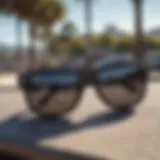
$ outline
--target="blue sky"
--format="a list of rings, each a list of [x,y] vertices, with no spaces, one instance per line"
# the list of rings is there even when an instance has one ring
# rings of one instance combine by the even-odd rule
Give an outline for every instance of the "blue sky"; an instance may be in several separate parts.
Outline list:
[[[104,30],[109,24],[114,25],[120,28],[121,29],[131,32],[133,32],[133,9],[131,0],[92,0],[94,1],[93,14],[93,31],[95,32],[99,32]],[[77,26],[80,32],[84,32],[85,31],[84,22],[84,8],[83,3],[79,0],[63,0],[67,2],[66,3],[68,11],[68,13],[65,19],[57,24],[55,27],[57,30],[64,22],[65,21],[70,20],[74,22]],[[150,30],[148,29],[156,27],[160,26],[160,14],[160,10],[159,8],[160,4],[160,0],[144,0],[144,26],[145,30]],[[0,44],[5,43],[12,45],[16,44],[15,43],[15,38],[16,38],[14,30],[15,30],[15,18],[13,17],[8,17],[0,16]],[[23,26],[23,44],[27,44],[28,39],[27,34],[27,26],[25,23]]]

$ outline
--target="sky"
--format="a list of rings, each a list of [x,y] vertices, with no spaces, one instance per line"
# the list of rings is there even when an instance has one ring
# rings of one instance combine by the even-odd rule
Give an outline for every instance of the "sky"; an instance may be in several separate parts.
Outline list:
[[[134,24],[133,25],[134,20],[133,13],[133,8],[131,0],[93,0],[93,17],[92,15],[93,21],[92,25],[93,23],[92,29],[93,27],[93,32],[99,32],[104,31],[107,26],[109,25],[113,25],[125,31],[129,32],[133,32]],[[85,32],[84,17],[84,5],[83,0],[62,0],[66,2],[67,10],[67,14],[65,18],[59,22],[54,27],[57,32],[58,30],[65,21],[71,21],[75,23],[80,33],[81,32]],[[148,30],[152,28],[160,27],[160,21],[158,17],[160,17],[160,10],[159,8],[160,4],[160,0],[144,0],[144,4],[143,8],[144,12],[144,30]],[[16,40],[15,29],[15,17],[11,17],[2,15],[0,15],[0,44],[4,44],[15,45]],[[22,44],[27,45],[28,41],[28,37],[27,34],[28,28],[26,23],[24,23],[23,26],[23,33],[22,31],[23,39],[23,40]]]

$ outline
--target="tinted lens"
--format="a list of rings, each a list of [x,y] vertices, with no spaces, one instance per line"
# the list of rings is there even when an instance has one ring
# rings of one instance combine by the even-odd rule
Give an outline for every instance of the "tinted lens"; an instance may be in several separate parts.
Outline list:
[[[138,68],[132,66],[128,66],[128,67],[120,65],[121,66],[115,66],[108,68],[104,68],[100,70],[98,74],[98,78],[99,84],[96,89],[98,94],[103,101],[107,104],[111,105],[113,107],[118,108],[116,109],[122,108],[122,109],[133,105],[139,102],[144,95],[146,87],[146,83],[147,79],[146,80],[147,75],[146,75],[145,71],[141,71],[137,69]]]
[[[71,88],[56,90],[49,88],[40,88],[36,90],[29,90],[25,92],[27,100],[32,111],[33,111],[40,115],[61,115],[71,110],[76,105],[78,101],[81,96],[81,91],[83,90],[76,88]]]
[[[30,86],[45,87],[55,86],[60,87],[64,87],[73,86],[79,83],[79,72],[74,71],[58,70],[48,70],[46,71],[41,71],[31,72],[25,73],[20,76],[20,83],[22,87]]]
[[[81,96],[82,91],[82,87],[78,84],[78,72],[76,75],[75,72],[67,72],[55,71],[57,72],[51,71],[53,72],[37,72],[33,74],[28,76],[29,77],[24,80],[23,78],[23,83],[24,87],[26,82],[27,86],[26,88],[25,86],[25,93],[26,99],[28,102],[30,108],[35,112],[40,115],[61,115],[66,112],[67,112],[73,108],[76,104]]]

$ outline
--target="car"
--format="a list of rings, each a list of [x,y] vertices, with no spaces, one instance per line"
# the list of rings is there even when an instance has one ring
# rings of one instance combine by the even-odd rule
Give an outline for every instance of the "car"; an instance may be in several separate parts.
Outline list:
[[[100,68],[113,66],[113,67],[117,65],[125,65],[129,64],[134,63],[134,57],[130,54],[122,54],[120,55],[116,55],[104,58],[99,60],[95,62],[95,68]]]
[[[156,58],[151,62],[150,69],[153,70],[160,70],[160,58]]]

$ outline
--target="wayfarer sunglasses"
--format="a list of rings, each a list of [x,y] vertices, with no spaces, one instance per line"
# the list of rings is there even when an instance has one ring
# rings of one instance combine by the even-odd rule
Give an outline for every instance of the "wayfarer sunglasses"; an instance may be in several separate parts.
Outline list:
[[[31,110],[38,114],[40,116],[50,115],[54,116],[58,116],[62,115],[76,107],[82,95],[84,88],[90,85],[96,88],[97,93],[100,98],[105,104],[110,106],[116,110],[125,111],[134,107],[143,97],[145,92],[146,86],[146,79],[147,75],[145,70],[139,68],[134,65],[122,66],[121,64],[109,68],[104,66],[98,69],[88,69],[76,71],[71,69],[70,70],[64,69],[52,69],[35,71],[23,73],[20,78],[20,84],[24,91],[25,96]]]
[[[115,63],[109,65],[106,63],[96,68],[91,66],[89,62],[89,57],[84,68],[80,69],[66,69],[68,68],[61,69],[48,69],[44,70],[42,69],[34,71],[27,71],[21,74],[19,78],[19,83],[24,93],[25,98],[28,104],[29,108],[39,116],[61,116],[75,108],[80,100],[82,96],[84,89],[89,86],[93,86],[95,89],[99,97],[106,105],[112,107],[114,110],[123,111],[121,112],[135,108],[144,96],[147,85],[147,81],[148,73],[147,69],[143,66],[143,58],[144,50],[142,29],[140,12],[136,11],[135,13],[136,31],[136,41],[135,52],[136,58],[135,62],[131,63],[123,63],[119,62]],[[141,6],[136,8],[141,9]]]

